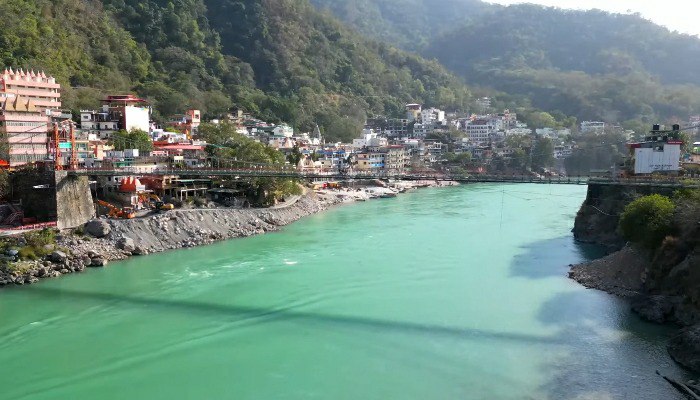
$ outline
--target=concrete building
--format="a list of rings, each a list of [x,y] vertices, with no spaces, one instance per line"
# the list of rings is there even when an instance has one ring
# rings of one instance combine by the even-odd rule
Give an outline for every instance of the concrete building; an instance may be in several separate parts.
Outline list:
[[[595,121],[582,121],[581,124],[581,133],[586,134],[604,134],[606,126],[605,122]]]
[[[409,120],[405,119],[388,119],[386,122],[386,126],[384,132],[388,137],[394,137],[396,138],[407,137],[409,133]]]
[[[437,123],[443,123],[445,120],[446,122],[445,111],[434,108],[425,109],[420,111],[420,117],[418,122],[424,125],[432,124]]]
[[[466,134],[471,142],[478,143],[484,143],[489,141],[492,135],[496,134],[497,130],[495,125],[488,119],[476,119],[465,125],[463,129]]]
[[[112,95],[103,100],[103,104],[100,110],[81,110],[80,127],[83,132],[95,134],[101,139],[110,139],[113,133],[119,130],[131,131],[133,129],[137,129],[146,132],[150,132],[151,127],[150,120],[151,109],[146,105],[146,101],[130,94],[128,95]]]
[[[416,104],[412,103],[413,104],[408,104],[405,106],[406,112],[406,119],[411,122],[419,120],[421,115],[422,107],[420,104]]]
[[[48,159],[48,133],[54,113],[58,119],[63,119],[63,112],[61,111],[60,86],[53,77],[46,75],[43,71],[37,72],[33,71],[15,70],[10,68],[4,70],[0,76],[0,132],[7,134],[3,141],[1,159],[8,162],[11,166],[15,166]]]
[[[674,140],[658,140],[656,137],[651,140],[639,143],[633,143],[629,145],[634,152],[634,170],[635,174],[650,174],[656,172],[678,172],[680,164],[682,141]]]
[[[199,127],[201,123],[201,115],[200,110],[192,109],[188,109],[185,114],[177,114],[171,117],[171,118],[166,125],[171,128],[183,133],[191,135],[196,135]]]

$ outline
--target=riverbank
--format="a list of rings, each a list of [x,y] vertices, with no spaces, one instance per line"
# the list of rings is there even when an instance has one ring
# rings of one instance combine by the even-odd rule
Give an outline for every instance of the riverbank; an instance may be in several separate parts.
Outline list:
[[[601,290],[614,295],[629,299],[631,309],[643,319],[654,323],[672,325],[681,328],[668,343],[668,351],[672,358],[681,365],[700,374],[700,268],[700,259],[697,255],[698,214],[693,211],[698,207],[691,201],[685,202],[666,188],[637,188],[618,186],[602,186],[590,185],[588,195],[577,216],[574,231],[575,238],[580,241],[605,246],[611,254],[600,259],[570,267],[569,277],[588,288]],[[667,236],[656,249],[644,249],[639,245],[625,244],[618,230],[620,215],[633,200],[648,194],[660,194],[674,198],[678,202],[674,219],[677,228],[671,236]]]
[[[90,267],[105,267],[111,262],[171,250],[206,245],[225,240],[252,236],[275,231],[306,216],[321,212],[337,205],[397,196],[401,193],[418,188],[452,186],[455,182],[401,182],[345,189],[306,190],[304,195],[295,197],[274,207],[261,209],[236,209],[217,206],[213,204],[203,208],[181,209],[151,215],[131,220],[99,219],[91,221],[81,229],[62,232],[57,236],[51,253],[39,260],[15,262],[0,270],[0,286],[32,284],[42,279],[58,277],[62,275],[81,272]]]

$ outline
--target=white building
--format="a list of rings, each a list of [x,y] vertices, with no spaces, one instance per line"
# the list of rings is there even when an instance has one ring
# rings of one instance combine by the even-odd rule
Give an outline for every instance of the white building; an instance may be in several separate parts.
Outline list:
[[[420,112],[420,118],[418,122],[424,125],[427,125],[437,123],[442,123],[446,120],[444,111],[434,108],[428,108],[430,109],[425,109]]]
[[[675,172],[679,170],[682,141],[670,141],[666,142],[660,141],[653,142],[636,143],[629,145],[634,149],[635,159],[635,174],[649,174],[655,172]]]
[[[293,128],[288,125],[284,124],[283,124],[276,126],[273,130],[273,132],[274,136],[290,138],[294,136],[294,132]]]
[[[581,133],[586,134],[604,134],[606,125],[605,122],[595,121],[583,121],[581,124]]]
[[[472,121],[464,126],[464,131],[467,135],[470,141],[475,143],[479,143],[488,142],[493,134],[494,136],[498,131],[495,126],[490,120],[482,119],[477,119]]]
[[[356,149],[360,149],[366,147],[384,147],[388,145],[388,138],[379,137],[373,130],[369,129],[365,129],[361,138],[357,138],[353,140],[352,148]]]

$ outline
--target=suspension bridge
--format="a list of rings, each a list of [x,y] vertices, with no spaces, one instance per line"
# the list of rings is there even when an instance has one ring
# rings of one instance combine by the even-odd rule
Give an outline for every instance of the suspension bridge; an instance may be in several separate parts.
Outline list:
[[[77,176],[99,177],[116,176],[122,177],[131,176],[135,177],[152,176],[176,176],[185,177],[251,179],[258,178],[276,178],[315,181],[388,180],[403,181],[451,181],[463,183],[492,183],[586,185],[593,183],[607,185],[700,188],[700,179],[695,178],[662,176],[656,177],[647,176],[629,177],[571,176],[504,175],[484,174],[459,174],[427,171],[394,173],[377,173],[364,171],[352,172],[305,172],[289,167],[272,168],[260,165],[255,167],[237,168],[187,167],[182,168],[168,167],[146,169],[138,167],[112,168],[80,168],[68,170],[68,175]]]

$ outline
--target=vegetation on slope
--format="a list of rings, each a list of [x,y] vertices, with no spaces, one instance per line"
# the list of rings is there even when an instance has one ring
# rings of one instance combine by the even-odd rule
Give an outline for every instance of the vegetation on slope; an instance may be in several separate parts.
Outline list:
[[[406,50],[417,51],[423,48],[439,35],[453,29],[455,25],[461,25],[467,21],[499,7],[485,3],[479,0],[310,0],[317,8],[329,12],[362,34],[375,39],[396,45]]]
[[[358,134],[366,116],[378,115],[399,116],[405,102],[417,102],[449,109],[464,109],[469,101],[469,92],[461,82],[437,63],[364,39],[329,16],[320,14],[305,0],[0,0],[0,61],[7,66],[44,69],[55,76],[64,87],[64,104],[69,108],[94,107],[104,93],[134,90],[152,102],[158,119],[191,107],[199,108],[209,117],[219,115],[235,104],[266,120],[291,122],[296,128],[311,131],[317,122],[327,138],[348,140]]]

